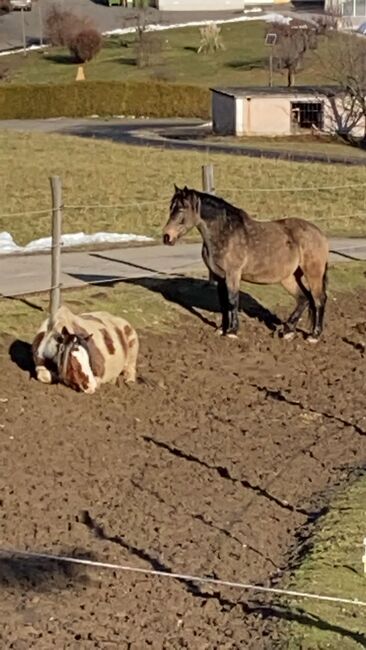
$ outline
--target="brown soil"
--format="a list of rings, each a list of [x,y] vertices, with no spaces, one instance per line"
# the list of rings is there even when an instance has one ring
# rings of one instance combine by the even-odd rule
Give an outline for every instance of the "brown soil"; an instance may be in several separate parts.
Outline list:
[[[142,334],[140,372],[146,381],[131,389],[108,386],[92,397],[75,393],[63,386],[41,386],[5,354],[0,358],[0,438],[1,442],[0,503],[0,546],[85,556],[101,560],[265,584],[278,580],[298,544],[298,536],[318,514],[328,489],[347,476],[347,468],[366,462],[363,344],[366,292],[339,298],[330,304],[326,334],[317,347],[305,343],[300,335],[292,343],[273,338],[263,323],[243,317],[239,341],[225,340],[192,317],[170,335]],[[277,638],[266,599],[234,589],[221,589],[140,575],[13,560],[0,561],[1,605],[0,647],[21,650],[79,649],[83,648],[224,650],[273,647]],[[23,348],[19,343],[12,347],[12,356],[18,357]]]

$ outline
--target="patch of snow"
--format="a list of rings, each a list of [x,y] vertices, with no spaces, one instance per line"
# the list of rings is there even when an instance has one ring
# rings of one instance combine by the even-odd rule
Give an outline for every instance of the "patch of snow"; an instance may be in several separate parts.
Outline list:
[[[262,20],[266,22],[275,22],[284,24],[288,24],[291,22],[292,18],[281,14],[273,13],[251,16],[242,15],[234,18],[218,20],[214,21],[210,20],[194,21],[182,24],[171,24],[167,25],[155,24],[146,25],[146,31],[164,31],[181,28],[205,26],[214,22],[217,24],[224,24]],[[136,27],[129,27],[127,28],[120,28],[105,32],[103,35],[108,36],[115,36],[133,33],[136,31]],[[253,13],[261,13],[261,9],[254,8],[246,11]],[[268,0],[268,4],[272,4],[272,0]]]
[[[153,238],[141,235],[98,232],[90,235],[81,232],[79,233],[66,234],[61,237],[62,246],[67,247],[75,247],[83,245],[100,244],[110,244],[134,242],[146,242],[153,241]],[[52,239],[49,237],[42,238],[29,242],[25,247],[19,246],[15,243],[11,234],[7,232],[0,232],[0,255],[14,253],[30,253],[51,250]]]
[[[0,56],[6,56],[12,54],[22,53],[25,50],[22,48],[15,48],[17,49],[12,49],[8,50],[0,51]],[[44,49],[49,46],[45,45],[31,45],[27,47],[26,46],[26,51],[28,51]]]

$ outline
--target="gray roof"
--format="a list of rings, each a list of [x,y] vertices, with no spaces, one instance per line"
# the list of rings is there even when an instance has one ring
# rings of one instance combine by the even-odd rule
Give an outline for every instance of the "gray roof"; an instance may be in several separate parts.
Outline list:
[[[333,96],[342,91],[338,86],[295,86],[291,87],[277,86],[270,87],[260,86],[249,86],[247,87],[233,87],[211,88],[210,91],[235,97],[272,96],[317,95]]]

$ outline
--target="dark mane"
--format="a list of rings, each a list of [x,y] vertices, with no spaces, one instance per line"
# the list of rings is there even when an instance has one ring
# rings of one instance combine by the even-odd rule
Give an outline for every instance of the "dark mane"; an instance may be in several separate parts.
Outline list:
[[[221,220],[234,226],[244,226],[245,220],[250,217],[245,211],[231,204],[222,198],[217,196],[192,189],[185,188],[184,190],[179,190],[174,195],[171,202],[171,210],[183,203],[184,199],[188,200],[192,202],[197,196],[201,203],[201,218],[206,221],[217,220]]]
[[[243,225],[246,218],[248,218],[248,214],[243,210],[233,205],[222,198],[214,195],[201,192],[194,190],[190,190],[200,198],[201,204],[201,213],[202,218],[208,220],[220,218],[224,218],[226,220]]]

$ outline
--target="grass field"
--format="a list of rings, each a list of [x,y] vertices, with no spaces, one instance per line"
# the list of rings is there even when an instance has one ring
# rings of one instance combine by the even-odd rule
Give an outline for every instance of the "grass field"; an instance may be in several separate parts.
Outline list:
[[[92,80],[142,80],[148,78],[162,79],[179,83],[191,83],[205,86],[216,85],[268,85],[268,49],[264,44],[264,37],[267,24],[261,20],[245,23],[228,24],[222,26],[222,33],[225,50],[212,55],[196,54],[201,40],[198,27],[169,30],[160,33],[162,44],[161,53],[148,68],[140,69],[135,65],[134,35],[128,35],[106,39],[103,48],[95,60],[85,66],[86,78]],[[9,77],[11,82],[19,83],[62,82],[75,80],[77,65],[71,60],[67,49],[53,48],[45,52],[34,52],[27,55],[26,59],[21,55],[12,57],[12,61],[7,61],[5,67],[9,67]],[[303,70],[297,76],[297,83],[316,83],[324,81],[318,52],[310,52]],[[287,82],[281,73],[274,73],[274,84],[283,85]]]
[[[233,203],[239,205],[258,218],[268,219],[288,216],[308,218],[326,230],[328,234],[366,235],[366,169],[336,165],[292,163],[262,159],[251,159],[219,154],[208,156],[198,152],[166,151],[155,148],[131,147],[112,143],[58,135],[31,134],[2,131],[0,135],[0,231],[9,231],[18,244],[25,244],[34,238],[50,235],[50,200],[49,175],[60,174],[63,184],[64,218],[63,233],[83,231],[89,233],[98,231],[129,232],[160,237],[162,226],[166,220],[174,183],[201,188],[201,165],[210,161],[214,163],[217,193]]]
[[[305,558],[290,584],[290,588],[298,590],[331,595],[340,595],[345,598],[356,599],[366,601],[365,578],[362,561],[363,549],[362,542],[365,535],[366,499],[366,478],[363,476],[336,498],[332,504],[329,513],[319,521],[312,550]],[[306,600],[296,600],[295,607],[288,611],[289,617],[293,611],[293,621],[285,625],[283,632],[285,637],[282,647],[288,650],[296,650],[300,648],[308,650],[357,650],[366,646],[366,626],[364,608],[338,604]]]

